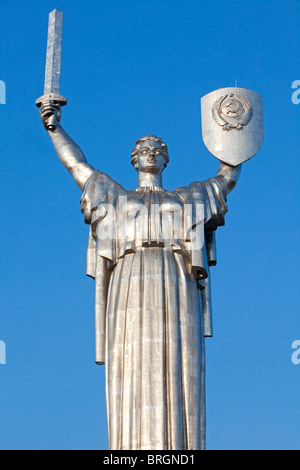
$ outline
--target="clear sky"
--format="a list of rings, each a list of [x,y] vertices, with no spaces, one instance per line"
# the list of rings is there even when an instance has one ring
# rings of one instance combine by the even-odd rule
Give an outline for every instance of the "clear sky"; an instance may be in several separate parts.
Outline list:
[[[214,338],[207,339],[207,449],[300,449],[300,366],[292,363],[292,342],[300,339],[299,316],[299,105],[291,103],[292,81],[300,80],[299,59],[300,4],[297,0],[264,2],[256,0],[246,2],[157,0],[97,1],[80,2],[75,0],[40,1],[0,0],[0,79],[6,83],[6,105],[0,105],[1,226],[1,295],[0,340],[6,343],[6,364],[0,364],[0,448],[5,449],[107,449],[104,368],[94,364],[94,282],[85,276],[85,254],[88,232],[80,210],[80,191],[59,161],[40,121],[35,103],[43,89],[48,13],[56,7],[64,12],[63,53],[61,91],[68,99],[68,106],[62,110],[62,124],[83,150],[90,164],[107,173],[127,189],[136,188],[136,173],[130,163],[130,152],[136,140],[148,132],[162,136],[169,147],[170,163],[164,174],[164,188],[171,189],[214,176],[219,164],[205,148],[201,134],[200,97],[218,88],[237,85],[260,93],[264,98],[265,140],[259,153],[244,165],[238,186],[229,197],[226,225],[217,230],[218,265],[212,271]]]

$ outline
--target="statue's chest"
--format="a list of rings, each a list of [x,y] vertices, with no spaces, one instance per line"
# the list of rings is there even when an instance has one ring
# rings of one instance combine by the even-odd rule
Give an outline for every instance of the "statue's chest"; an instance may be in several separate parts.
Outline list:
[[[175,192],[159,191],[149,191],[137,192],[137,191],[133,193],[131,191],[128,195],[119,197],[119,206],[122,207],[122,202],[126,203],[126,214],[131,215],[141,216],[144,218],[148,218],[154,215],[162,214],[179,213],[183,211],[183,203],[179,196]]]
[[[141,192],[130,192],[128,195],[119,197],[116,219],[120,234],[128,240],[135,240],[136,245],[159,244],[167,244],[176,240],[182,238],[183,220],[184,205],[179,196],[173,193],[162,191],[145,191]]]

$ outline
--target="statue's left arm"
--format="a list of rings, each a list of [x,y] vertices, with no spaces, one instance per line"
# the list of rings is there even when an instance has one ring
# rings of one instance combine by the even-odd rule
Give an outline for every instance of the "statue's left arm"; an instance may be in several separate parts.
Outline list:
[[[199,203],[204,203],[205,215],[206,222],[205,223],[205,227],[206,231],[212,231],[216,230],[218,226],[224,225],[225,221],[224,217],[228,210],[227,203],[227,196],[235,187],[240,175],[241,169],[241,165],[235,166],[236,167],[221,162],[216,176],[201,182],[195,182],[190,185],[190,189],[193,195]]]
[[[235,187],[240,175],[242,166],[241,164],[237,166],[234,167],[229,165],[222,162],[221,162],[218,169],[217,178],[219,180],[223,187],[225,191],[225,196],[231,192],[234,188]]]

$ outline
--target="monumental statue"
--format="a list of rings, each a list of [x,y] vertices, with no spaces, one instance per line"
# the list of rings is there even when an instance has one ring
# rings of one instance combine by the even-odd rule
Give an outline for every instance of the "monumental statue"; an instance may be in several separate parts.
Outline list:
[[[201,100],[203,141],[210,152],[221,161],[215,177],[172,190],[163,189],[162,174],[169,162],[168,147],[162,139],[154,135],[145,135],[136,142],[131,153],[131,163],[137,172],[137,188],[128,191],[106,174],[92,167],[88,162],[82,151],[61,126],[61,107],[67,103],[59,91],[62,13],[54,9],[49,19],[46,71],[44,95],[36,101],[41,118],[61,162],[71,174],[82,192],[81,207],[85,222],[90,226],[87,253],[87,274],[95,279],[95,331],[96,363],[105,364],[105,379],[109,448],[117,450],[160,450],[205,449],[205,336],[212,336],[210,285],[210,268],[216,264],[215,230],[224,224],[224,217],[227,211],[227,197],[238,181],[242,164],[259,150],[263,137],[262,107],[260,95],[243,88],[223,88],[208,94]]]

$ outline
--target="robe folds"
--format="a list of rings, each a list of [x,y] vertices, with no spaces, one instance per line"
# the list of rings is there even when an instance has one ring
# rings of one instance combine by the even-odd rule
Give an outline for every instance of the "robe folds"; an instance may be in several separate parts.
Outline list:
[[[127,191],[105,174],[96,170],[86,183],[81,200],[81,210],[90,229],[87,253],[87,274],[95,279],[95,328],[96,362],[105,365],[105,377],[109,446],[111,450],[165,450],[202,449],[205,445],[205,360],[204,337],[212,335],[210,291],[210,266],[216,265],[216,250],[214,234],[219,225],[224,225],[224,216],[227,211],[226,200],[226,191],[221,178],[216,177],[171,191],[160,188],[140,188],[135,191]]]

